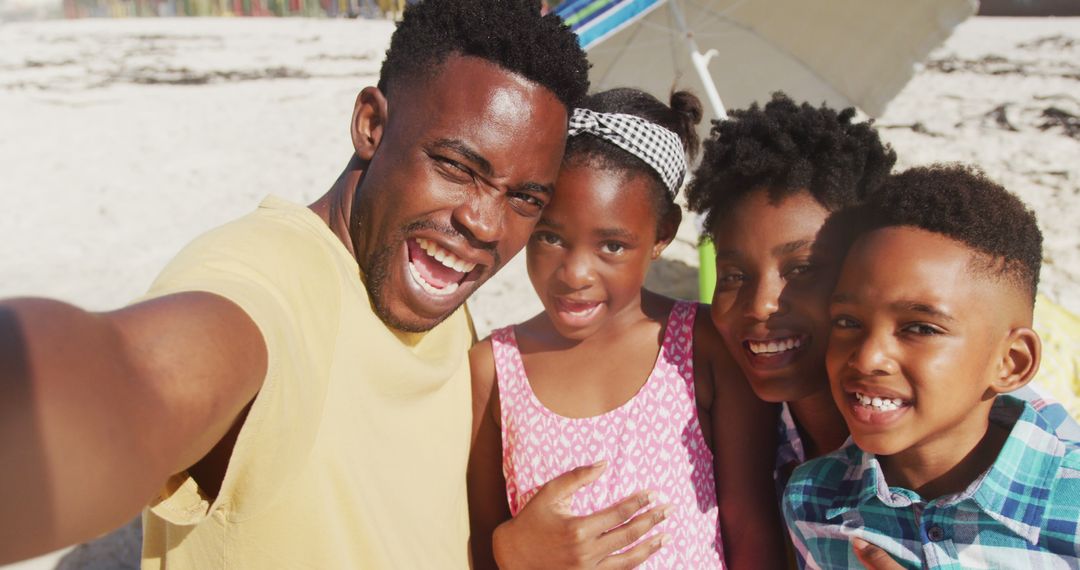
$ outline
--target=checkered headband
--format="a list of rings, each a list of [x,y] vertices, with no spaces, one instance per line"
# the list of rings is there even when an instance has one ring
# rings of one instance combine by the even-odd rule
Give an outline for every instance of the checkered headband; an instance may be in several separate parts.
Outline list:
[[[569,122],[568,136],[572,137],[584,133],[590,134],[612,143],[641,159],[659,174],[673,201],[680,188],[688,167],[681,140],[675,133],[659,125],[633,115],[614,113],[602,113],[582,108],[576,108]]]

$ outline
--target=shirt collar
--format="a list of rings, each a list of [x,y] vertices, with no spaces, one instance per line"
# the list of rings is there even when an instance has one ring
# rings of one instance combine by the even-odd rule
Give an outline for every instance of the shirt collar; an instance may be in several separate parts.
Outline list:
[[[1055,478],[1066,449],[1046,420],[1024,401],[1010,396],[998,396],[989,415],[992,422],[1011,428],[1007,439],[992,467],[961,493],[945,498],[940,502],[948,504],[970,499],[987,515],[1031,543],[1037,545],[1043,518]],[[826,515],[831,520],[876,498],[887,507],[904,508],[923,501],[916,492],[897,487],[890,488],[886,482],[878,460],[873,454],[863,452],[851,443],[841,450],[847,454],[849,469]]]

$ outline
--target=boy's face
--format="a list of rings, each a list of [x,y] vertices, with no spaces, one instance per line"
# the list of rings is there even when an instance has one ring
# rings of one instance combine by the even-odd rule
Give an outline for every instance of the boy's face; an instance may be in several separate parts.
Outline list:
[[[827,394],[828,387],[824,377],[824,356],[829,327],[827,307],[836,267],[812,255],[817,234],[830,213],[806,191],[797,192],[773,204],[764,188],[747,195],[717,222],[711,236],[716,248],[717,285],[712,302],[711,318],[759,398],[772,402],[795,401],[814,394]]]
[[[991,387],[1001,364],[998,351],[1010,331],[1004,315],[1012,302],[1009,287],[971,268],[974,252],[962,244],[940,235],[912,227],[890,227],[870,232],[856,240],[844,262],[829,311],[833,323],[826,359],[833,395],[857,445],[864,450],[884,457],[908,451],[936,453],[940,458],[971,449],[986,433],[989,409],[995,394]]]
[[[564,150],[567,120],[566,108],[549,89],[481,59],[452,55],[427,78],[391,86],[385,121],[372,129],[380,138],[360,181],[353,223],[353,242],[377,314],[386,324],[404,331],[428,331],[458,308],[476,289],[524,246],[553,188]]]
[[[554,197],[544,212],[526,249],[527,266],[530,279],[555,329],[565,338],[580,339],[588,337],[627,308],[640,302],[641,290],[654,253],[658,254],[666,243],[658,243],[656,214],[650,194],[650,181],[643,175],[627,175],[586,163],[564,167],[558,177]]]

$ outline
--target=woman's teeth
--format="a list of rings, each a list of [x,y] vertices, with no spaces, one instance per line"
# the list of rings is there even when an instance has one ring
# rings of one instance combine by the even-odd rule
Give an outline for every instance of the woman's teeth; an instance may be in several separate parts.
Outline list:
[[[801,338],[795,337],[791,337],[786,339],[778,339],[766,341],[748,341],[747,343],[750,351],[755,355],[760,354],[777,353],[798,348],[803,344]]]
[[[860,393],[853,394],[860,405],[874,408],[877,411],[891,411],[899,409],[904,403],[901,399],[897,398],[889,399],[891,398],[870,397]]]
[[[442,248],[433,242],[429,240],[417,237],[416,241],[421,248],[429,255],[446,267],[450,268],[463,273],[467,273],[473,270],[477,264],[467,262],[458,258],[452,253]]]

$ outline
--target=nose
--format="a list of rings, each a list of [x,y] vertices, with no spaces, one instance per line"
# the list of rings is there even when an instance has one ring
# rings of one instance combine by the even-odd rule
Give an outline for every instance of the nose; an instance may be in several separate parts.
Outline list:
[[[891,355],[893,340],[892,335],[884,331],[879,332],[869,331],[853,342],[850,355],[848,359],[847,366],[863,376],[887,376],[896,374],[899,370],[896,362]]]
[[[588,252],[577,251],[572,248],[566,255],[563,262],[556,272],[556,278],[573,291],[584,289],[595,283],[595,275],[591,262],[591,257]]]
[[[503,211],[498,195],[481,188],[471,193],[453,210],[453,218],[461,231],[467,236],[484,245],[495,245],[502,237],[504,226]]]
[[[748,292],[749,297],[745,305],[745,317],[757,321],[765,321],[782,311],[784,304],[781,298],[783,289],[783,282],[778,275],[774,277],[764,277],[758,280]]]

